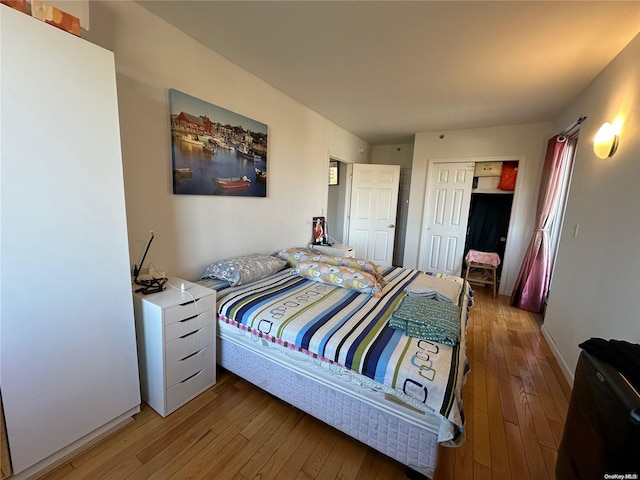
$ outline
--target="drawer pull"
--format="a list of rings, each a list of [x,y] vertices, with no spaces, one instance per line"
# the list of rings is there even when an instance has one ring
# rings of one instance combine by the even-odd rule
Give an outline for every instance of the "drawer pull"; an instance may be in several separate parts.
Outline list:
[[[190,301],[185,302],[179,305],[183,307],[193,303],[194,304],[197,302],[193,300],[188,300]]]
[[[181,381],[180,382],[180,383],[184,383],[191,379],[192,378],[196,376],[203,371],[201,370],[193,374],[185,379]]]
[[[196,334],[201,330],[196,330],[192,332],[191,332],[179,337],[179,338],[184,339],[192,335]]]
[[[181,362],[186,360],[200,353],[200,351],[196,351],[196,352],[190,354],[179,360]]]
[[[193,319],[194,318],[198,317],[197,313],[196,315],[194,315],[190,317],[186,318],[182,320],[180,320],[180,323],[183,323]]]
[[[201,354],[207,347],[190,354],[179,360],[181,362],[190,358],[197,355]]]

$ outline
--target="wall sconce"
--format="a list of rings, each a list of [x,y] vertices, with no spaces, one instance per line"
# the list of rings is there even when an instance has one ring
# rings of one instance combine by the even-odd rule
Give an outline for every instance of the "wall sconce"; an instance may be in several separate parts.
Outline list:
[[[619,140],[618,130],[610,122],[604,122],[598,131],[594,139],[594,152],[599,158],[604,159],[613,156],[617,149]]]

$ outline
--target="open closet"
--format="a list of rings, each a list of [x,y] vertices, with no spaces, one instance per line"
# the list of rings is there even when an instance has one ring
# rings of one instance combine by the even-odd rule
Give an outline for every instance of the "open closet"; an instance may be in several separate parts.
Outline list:
[[[419,269],[429,272],[465,276],[465,257],[469,249],[496,253],[500,256],[499,269],[492,282],[499,285],[502,271],[510,271],[511,265],[509,234],[512,209],[518,194],[516,188],[517,171],[522,159],[510,157],[461,161],[430,161],[425,196],[425,219],[422,232],[419,263]]]
[[[500,258],[500,263],[497,268],[497,279],[500,279],[501,269],[503,264],[511,214],[518,167],[518,161],[508,161],[504,162],[475,162],[464,252],[465,257],[469,249],[497,253]]]

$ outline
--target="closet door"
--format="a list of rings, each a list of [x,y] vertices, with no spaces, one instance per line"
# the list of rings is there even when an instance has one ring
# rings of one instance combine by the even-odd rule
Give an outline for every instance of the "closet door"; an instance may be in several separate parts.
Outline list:
[[[0,378],[10,453],[14,472],[28,474],[80,442],[98,434],[139,410],[140,401],[121,156],[113,53],[0,4],[1,68],[2,73],[1,136],[1,305],[2,325]]]
[[[425,230],[422,237],[422,245],[420,257],[420,270],[443,273],[454,275],[460,275],[462,271],[462,265],[473,178],[474,162],[461,162],[459,163],[432,163],[429,172],[429,179],[426,194],[426,209]]]

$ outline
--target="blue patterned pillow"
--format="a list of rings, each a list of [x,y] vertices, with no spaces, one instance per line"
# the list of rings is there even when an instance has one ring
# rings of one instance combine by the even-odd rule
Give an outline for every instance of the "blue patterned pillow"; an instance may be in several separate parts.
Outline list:
[[[215,262],[209,265],[206,269],[201,278],[215,278],[225,280],[232,286],[247,284],[261,279],[271,275],[283,269],[286,265],[286,261],[274,256],[258,254],[240,256]]]

